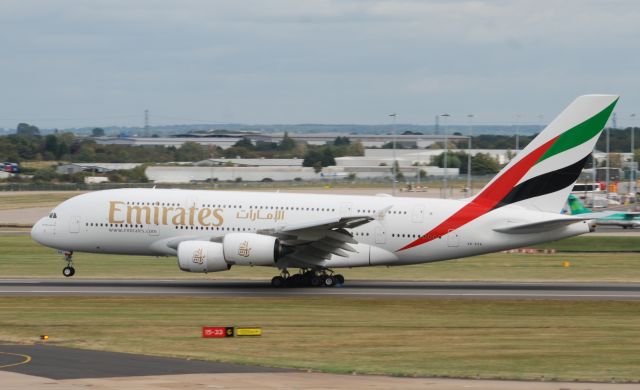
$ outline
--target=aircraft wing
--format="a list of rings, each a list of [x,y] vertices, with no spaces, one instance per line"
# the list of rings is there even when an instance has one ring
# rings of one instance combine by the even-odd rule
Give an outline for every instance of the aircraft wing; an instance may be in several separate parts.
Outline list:
[[[611,210],[609,211],[593,212],[591,213],[579,214],[580,216],[587,217],[595,219],[606,218],[617,216],[616,219],[625,220],[630,220],[634,219],[639,216],[640,216],[640,212],[628,212]]]
[[[351,229],[368,223],[384,216],[391,206],[381,209],[377,214],[347,216],[282,226],[277,228],[261,230],[256,233],[276,236],[291,249],[291,253],[285,256],[284,260],[291,262],[299,266],[306,267],[311,266],[329,259],[333,256],[345,257],[349,256],[349,252],[356,252],[354,245],[359,243],[346,229]]]
[[[304,233],[305,231],[328,230],[346,228],[354,228],[367,223],[375,219],[375,217],[359,215],[361,216],[342,217],[330,219],[314,221],[288,225],[276,228],[259,230],[258,234],[264,234],[280,236],[281,235],[285,237],[288,235],[299,233]]]
[[[499,227],[492,230],[497,232],[509,234],[526,234],[539,233],[559,228],[583,221],[595,219],[590,214],[578,217],[566,218],[547,220],[538,222],[517,224],[507,225],[503,227]]]
[[[614,211],[602,211],[598,212],[594,212],[582,214],[577,214],[583,217],[588,217],[592,219],[596,219],[610,217],[616,214],[620,214],[620,212]]]
[[[259,230],[255,233],[278,237],[282,243],[289,248],[289,253],[285,256],[288,261],[292,261],[301,267],[307,267],[330,258],[334,255],[344,257],[349,256],[349,252],[357,252],[352,245],[359,244],[346,229],[352,229],[383,217],[392,206],[389,206],[373,214],[367,215],[353,215],[279,226],[275,228]],[[198,240],[218,242],[223,241],[223,236],[211,238],[201,234],[195,234],[191,236],[180,236],[155,242],[152,246],[158,253],[166,255],[174,255],[180,242],[190,240]]]

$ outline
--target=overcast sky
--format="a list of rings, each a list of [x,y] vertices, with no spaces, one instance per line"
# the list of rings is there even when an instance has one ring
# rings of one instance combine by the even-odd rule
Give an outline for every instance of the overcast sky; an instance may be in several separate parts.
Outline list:
[[[623,95],[617,111],[619,124],[629,123],[631,114],[640,111],[640,2],[632,0],[514,1],[258,0],[250,1],[170,0],[1,0],[0,9],[0,127],[13,128],[22,121],[49,128],[143,124],[143,111],[149,108],[151,124],[196,123],[355,123],[370,124],[389,123],[388,113],[396,112],[401,123],[432,124],[436,114],[451,113],[451,123],[464,123],[466,114],[473,113],[479,123],[514,123],[519,115],[520,122],[546,123],[580,93],[610,93]]]

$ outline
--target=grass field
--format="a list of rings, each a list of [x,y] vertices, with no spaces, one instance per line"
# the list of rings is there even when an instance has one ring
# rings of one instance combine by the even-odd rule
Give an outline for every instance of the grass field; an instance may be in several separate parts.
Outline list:
[[[235,297],[231,298],[167,297],[16,297],[0,297],[0,341],[33,342],[42,334],[48,334],[52,343],[84,348],[297,368],[342,373],[375,373],[392,375],[585,381],[640,381],[640,302],[598,301],[459,300],[410,298],[326,297]],[[347,279],[463,281],[571,281],[640,282],[640,253],[503,254],[499,253],[439,263],[402,267],[341,270]],[[74,259],[77,272],[74,278],[253,279],[268,281],[276,272],[270,268],[235,267],[230,271],[206,275],[185,273],[178,270],[175,259],[77,253]],[[0,237],[0,278],[63,278],[61,271],[64,264],[61,255],[32,241],[28,235],[14,234],[21,229],[5,229],[6,233]],[[541,246],[558,249],[638,250],[640,238],[596,237],[580,237]],[[262,326],[265,334],[260,338],[200,339],[200,327],[207,325]],[[570,261],[571,267],[562,267],[562,261]]]
[[[54,207],[63,201],[81,193],[76,191],[55,191],[51,192],[20,192],[16,193],[12,192],[0,192],[0,210],[29,208],[36,207]]]
[[[534,248],[546,249],[545,248],[560,250],[560,251],[599,252],[632,251],[640,252],[640,237],[636,236],[599,236],[581,235],[583,236],[574,237],[558,241],[532,246]]]
[[[508,254],[498,253],[463,259],[415,266],[358,268],[339,270],[347,279],[410,280],[472,281],[479,280],[502,281],[581,281],[640,282],[640,253],[557,253],[552,255],[538,254]],[[208,274],[198,274],[186,273],[179,270],[175,258],[171,257],[164,258],[76,253],[73,260],[77,271],[75,278],[102,278],[223,279],[251,279],[268,280],[277,273],[275,269],[264,267],[233,267],[230,271]],[[0,236],[0,278],[62,278],[61,271],[64,264],[61,255],[32,241],[29,236],[11,235]],[[593,237],[589,245],[596,248],[607,248],[622,244],[617,243],[617,237]],[[558,243],[555,247],[580,245],[584,248],[586,244],[582,242],[574,243],[575,238]],[[634,236],[629,242],[640,247],[640,238]],[[561,265],[566,260],[572,265],[566,268]]]
[[[0,297],[0,339],[18,342],[36,341],[40,334],[48,334],[52,343],[85,348],[182,357],[338,372],[374,373],[400,375],[560,380],[640,381],[640,302],[558,301],[499,301],[354,298],[350,297],[276,298],[160,298]],[[258,338],[200,339],[200,326],[262,326],[264,335]]]

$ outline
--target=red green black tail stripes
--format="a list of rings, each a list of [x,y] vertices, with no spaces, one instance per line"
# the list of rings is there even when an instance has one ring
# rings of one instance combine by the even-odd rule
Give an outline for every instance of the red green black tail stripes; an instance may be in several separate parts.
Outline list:
[[[556,137],[539,147],[516,163],[508,170],[501,175],[479,194],[474,200],[463,207],[428,233],[400,249],[405,250],[440,237],[450,232],[475,219],[493,209],[501,200],[507,196],[509,192],[529,170],[547,151],[557,139]]]
[[[535,165],[551,157],[568,151],[589,141],[595,142],[594,138],[598,136],[604,127],[617,102],[617,97],[613,102],[596,114],[575,126],[558,134],[557,127],[547,137],[557,134],[543,144],[530,151],[524,150],[529,153],[507,169],[500,172],[497,178],[492,182],[475,198],[437,226],[414,241],[399,249],[401,251],[423,244],[445,235],[476,219],[491,210],[513,203],[553,193],[567,188],[575,182],[584,166],[588,156],[580,155],[564,154],[558,161],[568,160],[569,165],[563,165],[555,170],[542,173],[523,182],[519,183]],[[546,130],[539,136],[544,136]]]
[[[589,156],[585,156],[584,158],[569,166],[550,172],[538,176],[525,181],[515,186],[493,209],[528,199],[552,193],[566,188],[576,182]]]
[[[600,112],[587,120],[564,132],[559,136],[557,141],[552,146],[542,157],[539,161],[542,161],[550,157],[582,144],[590,140],[596,136],[602,131],[616,104],[619,99],[615,99],[610,105]]]

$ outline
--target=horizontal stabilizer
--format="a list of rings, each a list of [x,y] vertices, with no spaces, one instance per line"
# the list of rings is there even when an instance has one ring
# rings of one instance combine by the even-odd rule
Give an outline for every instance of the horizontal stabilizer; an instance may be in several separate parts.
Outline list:
[[[493,229],[494,231],[507,234],[529,234],[545,232],[577,223],[593,219],[592,217],[588,217],[584,217],[564,218],[531,223],[518,224],[510,225]]]

